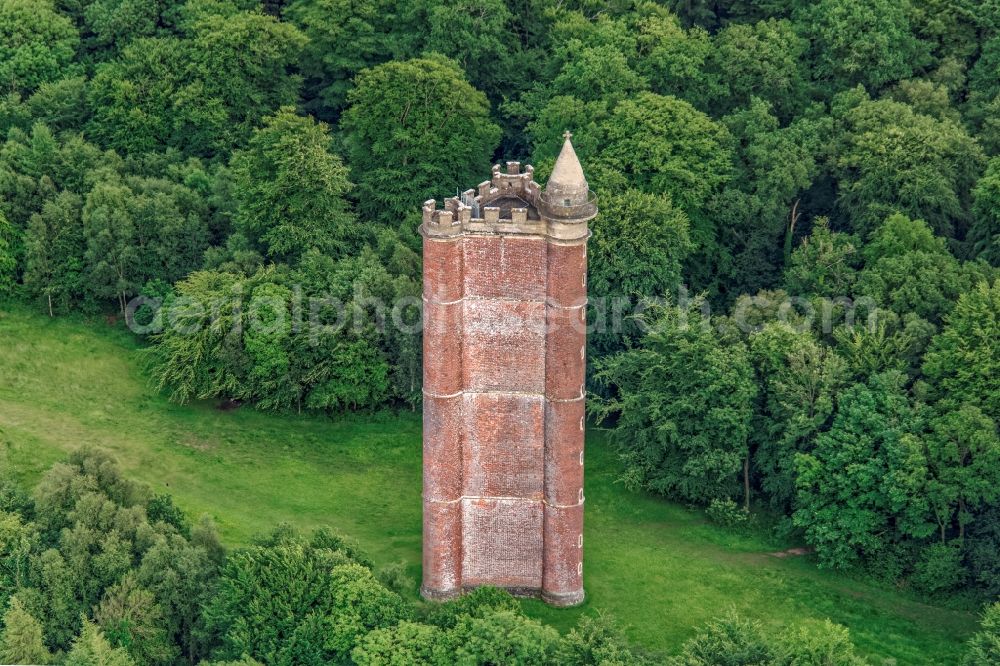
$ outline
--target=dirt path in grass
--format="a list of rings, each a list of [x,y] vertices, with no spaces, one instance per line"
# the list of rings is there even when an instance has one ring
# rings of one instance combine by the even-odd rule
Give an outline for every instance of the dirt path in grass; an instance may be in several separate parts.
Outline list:
[[[795,547],[797,548],[792,548],[781,551],[767,553],[767,555],[777,558],[798,557],[808,555],[813,553],[815,549],[806,547]]]

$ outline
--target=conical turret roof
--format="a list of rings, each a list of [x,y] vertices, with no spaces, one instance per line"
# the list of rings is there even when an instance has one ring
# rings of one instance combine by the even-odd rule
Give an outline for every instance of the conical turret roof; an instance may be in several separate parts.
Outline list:
[[[566,131],[564,143],[545,188],[545,192],[548,198],[555,200],[561,199],[570,201],[570,205],[575,205],[586,202],[589,194],[589,186],[584,175],[582,167],[571,142],[571,133]]]

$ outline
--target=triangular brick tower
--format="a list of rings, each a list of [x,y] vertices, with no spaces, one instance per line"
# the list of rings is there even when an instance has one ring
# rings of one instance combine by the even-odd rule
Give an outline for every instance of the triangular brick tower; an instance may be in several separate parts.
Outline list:
[[[476,586],[494,585],[520,595],[539,596],[553,605],[568,606],[583,602],[583,484],[586,270],[588,223],[598,211],[568,134],[544,191],[533,179],[533,168],[508,161],[505,174],[495,165],[491,180],[445,202],[443,211],[431,200],[424,204],[421,230],[424,240],[424,473],[423,596],[444,600]]]

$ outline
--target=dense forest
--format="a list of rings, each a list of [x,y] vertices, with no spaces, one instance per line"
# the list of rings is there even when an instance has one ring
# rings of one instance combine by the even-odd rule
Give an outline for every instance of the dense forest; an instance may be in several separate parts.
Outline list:
[[[416,408],[421,398],[419,203],[461,191],[487,178],[493,161],[530,160],[543,181],[568,129],[600,204],[590,251],[590,384],[594,420],[612,429],[626,462],[625,483],[705,508],[715,520],[736,525],[764,516],[814,549],[822,566],[851,569],[927,594],[993,601],[1000,592],[1000,28],[1000,4],[991,0],[672,0],[664,2],[517,0],[271,0],[0,0],[0,297],[23,300],[49,316],[96,312],[146,333],[149,380],[178,401],[225,398],[264,410],[329,413],[386,407]],[[67,649],[82,605],[60,607],[66,621],[44,620],[50,648]],[[37,524],[38,543],[53,543],[68,517],[42,516]],[[170,629],[191,660],[202,654],[178,615]],[[453,618],[430,628],[406,628],[424,637],[460,624]],[[324,546],[340,563],[362,567],[338,546]],[[118,598],[142,582],[142,574],[117,584]],[[209,548],[199,562],[225,570],[221,560]]]

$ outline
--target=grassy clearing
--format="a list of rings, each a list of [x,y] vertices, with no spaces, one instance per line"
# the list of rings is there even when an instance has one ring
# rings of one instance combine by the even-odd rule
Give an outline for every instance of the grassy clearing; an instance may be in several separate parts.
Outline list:
[[[0,307],[0,465],[11,465],[27,483],[71,449],[90,444],[113,451],[128,474],[172,495],[191,514],[212,514],[229,544],[235,545],[283,520],[304,528],[327,524],[357,541],[379,565],[404,560],[416,580],[420,577],[420,419],[415,413],[389,414],[339,419],[265,415],[248,410],[220,411],[208,404],[174,406],[142,383],[132,338],[100,321],[50,320],[16,307]],[[581,608],[558,612],[537,602],[524,602],[531,614],[565,630],[584,612],[605,611],[625,625],[632,639],[652,649],[672,650],[693,633],[693,628],[730,607],[771,624],[826,618],[848,626],[862,651],[877,657],[895,657],[900,664],[954,664],[975,624],[974,614],[927,605],[904,594],[817,569],[807,558],[779,559],[766,554],[782,545],[732,534],[705,523],[700,512],[626,491],[616,484],[617,461],[598,431],[588,435],[586,553],[587,603]]]

